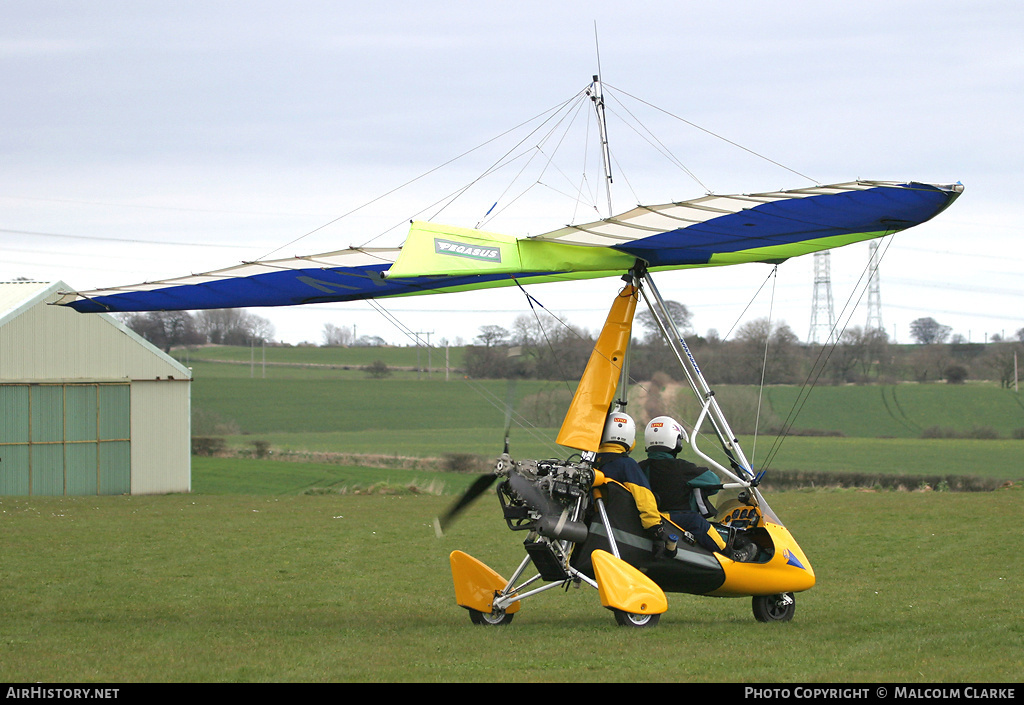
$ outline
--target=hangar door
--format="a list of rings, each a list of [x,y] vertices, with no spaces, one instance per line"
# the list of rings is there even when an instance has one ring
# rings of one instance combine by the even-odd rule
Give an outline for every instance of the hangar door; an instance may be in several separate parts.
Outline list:
[[[126,383],[108,383],[42,384],[0,384],[0,495],[98,495],[130,493],[130,385]]]

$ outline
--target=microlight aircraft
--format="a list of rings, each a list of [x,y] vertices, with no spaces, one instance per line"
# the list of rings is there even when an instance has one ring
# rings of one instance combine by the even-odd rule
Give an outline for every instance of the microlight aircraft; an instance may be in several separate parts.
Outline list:
[[[642,206],[592,222],[570,225],[541,235],[520,237],[427,222],[414,221],[401,248],[355,247],[317,255],[243,263],[234,267],[175,279],[83,292],[66,292],[57,303],[84,313],[280,306],[373,299],[605,277],[623,279],[556,440],[567,451],[566,459],[514,460],[507,442],[491,473],[481,476],[436,524],[441,532],[473,501],[497,483],[497,497],[509,530],[525,533],[526,556],[508,579],[461,550],[450,555],[456,601],[476,624],[507,625],[527,598],[558,586],[587,585],[598,590],[600,601],[622,626],[653,626],[667,609],[666,592],[749,598],[758,621],[783,621],[793,618],[796,593],[811,588],[816,582],[811,563],[758,489],[763,476],[749,464],[711,389],[670,316],[652,277],[656,272],[757,262],[775,264],[793,257],[893,234],[932,219],[961,194],[962,185],[859,180],[792,190],[728,196],[710,194],[693,200]],[[673,551],[654,554],[630,494],[594,466],[606,417],[625,404],[632,319],[639,300],[644,299],[702,406],[689,438],[693,451],[719,475],[726,498],[711,521],[727,537],[742,535],[756,546],[756,554],[743,562],[680,540]],[[606,176],[610,179],[602,88],[597,76],[585,91],[598,110]],[[725,458],[719,463],[697,445],[705,423],[713,430]]]

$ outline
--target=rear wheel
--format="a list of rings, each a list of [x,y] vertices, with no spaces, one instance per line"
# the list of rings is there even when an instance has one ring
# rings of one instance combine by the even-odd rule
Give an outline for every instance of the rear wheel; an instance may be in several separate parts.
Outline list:
[[[613,609],[614,616],[618,625],[637,628],[656,626],[660,620],[660,614],[640,614],[627,612],[617,609]]]
[[[790,621],[793,617],[795,610],[795,598],[793,593],[782,593],[773,595],[752,597],[752,608],[755,619],[760,622],[771,622]]]
[[[472,623],[476,625],[497,626],[503,626],[511,623],[515,613],[508,613],[503,610],[496,610],[489,613],[484,613],[480,611],[469,609],[469,613]]]

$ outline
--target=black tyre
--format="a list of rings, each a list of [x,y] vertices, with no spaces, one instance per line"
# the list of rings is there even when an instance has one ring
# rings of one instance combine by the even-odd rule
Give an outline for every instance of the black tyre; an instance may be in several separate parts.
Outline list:
[[[493,626],[503,626],[509,624],[513,619],[515,613],[508,613],[503,610],[499,611],[493,611],[490,613],[485,613],[472,609],[468,609],[472,623],[476,625]]]
[[[627,612],[616,609],[612,609],[616,621],[619,626],[623,626],[637,628],[654,627],[659,623],[661,614],[640,614]]]
[[[755,619],[760,622],[779,622],[792,620],[795,610],[795,599],[793,593],[781,593],[767,596],[756,596],[752,598],[752,608]]]

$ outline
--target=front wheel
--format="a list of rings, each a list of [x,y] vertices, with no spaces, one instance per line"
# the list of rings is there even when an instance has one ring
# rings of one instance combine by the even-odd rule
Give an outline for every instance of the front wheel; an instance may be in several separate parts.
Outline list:
[[[469,609],[469,613],[472,623],[476,625],[497,626],[501,626],[508,625],[513,619],[515,613],[508,613],[503,610],[496,610],[489,613],[484,613],[480,611]]]
[[[795,610],[795,598],[793,593],[782,593],[773,595],[752,597],[752,608],[755,619],[760,622],[779,622],[792,620]]]
[[[614,616],[618,625],[637,628],[656,626],[660,620],[660,614],[640,614],[627,612],[617,609],[613,609]]]

